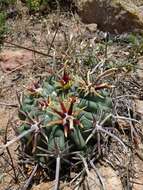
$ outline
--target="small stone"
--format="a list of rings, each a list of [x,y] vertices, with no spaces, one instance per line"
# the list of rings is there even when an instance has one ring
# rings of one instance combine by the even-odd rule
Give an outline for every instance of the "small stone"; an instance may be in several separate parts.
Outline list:
[[[97,30],[97,24],[88,24],[87,26],[86,24],[86,29],[90,31],[91,32],[96,32]]]

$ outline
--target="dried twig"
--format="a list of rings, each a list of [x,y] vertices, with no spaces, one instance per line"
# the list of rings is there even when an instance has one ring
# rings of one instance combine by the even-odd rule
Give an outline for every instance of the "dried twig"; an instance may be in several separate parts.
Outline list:
[[[8,147],[6,149],[9,156],[11,162],[11,166],[13,170],[14,175],[14,179],[16,183],[18,182],[18,178],[16,172],[16,171],[13,160],[12,156]],[[7,138],[8,130],[9,123],[11,120],[11,118],[9,118],[9,119],[6,126],[5,135],[4,144],[8,143],[7,142]]]
[[[8,103],[4,102],[0,102],[0,105],[4,106],[13,107],[18,107],[18,105],[16,104]]]
[[[54,57],[46,53],[41,52],[37,50],[31,49],[32,48],[21,46],[23,45],[16,44],[12,42],[5,40],[4,39],[4,43],[6,43],[21,49],[24,49],[28,51],[34,52],[34,53],[42,55],[48,57]]]
[[[58,26],[57,25],[56,30],[52,40],[49,47],[47,55],[49,55],[50,51],[55,39],[59,29],[59,23]]]
[[[80,172],[70,181],[70,185],[72,185],[74,181],[75,181],[85,172],[85,168]]]

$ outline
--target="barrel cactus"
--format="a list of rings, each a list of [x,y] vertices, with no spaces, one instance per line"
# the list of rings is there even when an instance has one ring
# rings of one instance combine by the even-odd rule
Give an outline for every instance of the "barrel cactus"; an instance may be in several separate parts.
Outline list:
[[[20,105],[19,112],[19,116],[21,123],[17,130],[21,140],[21,144],[22,150],[25,154],[32,158],[32,161],[41,165],[49,165],[49,159],[55,159],[56,155],[63,153],[63,163],[64,161],[64,156],[71,154],[75,152],[78,152],[84,156],[93,149],[93,145],[97,144],[96,134],[91,136],[92,131],[95,127],[96,120],[98,120],[99,115],[105,116],[111,113],[112,107],[112,103],[111,99],[109,95],[109,89],[113,87],[106,83],[100,83],[101,81],[97,79],[116,71],[112,69],[106,71],[102,76],[98,76],[96,81],[92,81],[91,73],[87,73],[87,79],[83,79],[83,78],[76,75],[70,77],[65,69],[62,77],[51,76],[44,80],[43,82],[35,81],[26,89],[26,93],[19,99]],[[111,122],[110,119],[106,122]],[[68,159],[72,159],[72,155],[71,157]]]

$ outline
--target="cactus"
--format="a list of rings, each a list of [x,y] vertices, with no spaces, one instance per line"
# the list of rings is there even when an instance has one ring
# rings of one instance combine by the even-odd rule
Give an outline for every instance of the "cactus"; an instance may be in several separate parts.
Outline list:
[[[68,155],[74,155],[75,152],[83,156],[89,155],[97,143],[97,134],[93,133],[95,130],[96,121],[100,118],[100,120],[104,120],[105,117],[112,112],[112,102],[109,94],[109,90],[112,86],[105,83],[99,83],[103,77],[113,72],[107,71],[101,75],[97,76],[97,80],[92,81],[91,73],[87,73],[87,79],[77,76],[70,76],[65,69],[62,78],[55,76],[51,76],[47,78],[41,83],[38,81],[33,81],[31,85],[27,87],[25,94],[20,97],[18,97],[20,106],[19,107],[19,117],[22,124],[17,128],[18,136],[10,142],[7,143],[4,148],[8,147],[8,146],[19,139],[21,142],[21,150],[23,155],[28,156],[28,158],[35,162],[35,164],[39,163],[40,167],[50,167],[51,160],[60,157],[63,164],[68,157],[68,164],[72,158],[72,156],[69,158]],[[110,116],[107,123],[111,124]],[[103,132],[107,132],[104,129]]]
[[[38,82],[34,82],[31,86],[27,88],[27,93],[23,97],[20,104],[19,116],[22,122],[22,123],[18,130],[20,134],[27,129],[35,122],[39,123],[38,126],[38,131],[34,131],[28,135],[22,138],[24,143],[29,143],[25,145],[28,146],[30,142],[35,147],[31,149],[31,154],[36,154],[37,150],[36,146],[39,144],[51,152],[56,150],[57,148],[62,151],[66,148],[67,145],[76,151],[86,151],[90,145],[85,143],[87,138],[86,130],[93,129],[93,116],[97,116],[99,112],[105,112],[105,114],[110,113],[112,106],[111,99],[108,94],[108,92],[103,88],[110,88],[110,86],[106,84],[102,84],[97,86],[91,84],[87,86],[82,85],[87,83],[83,79],[75,77],[70,78],[65,70],[62,79],[52,78],[48,78],[41,84]],[[100,94],[94,91],[96,90],[91,91],[90,92],[91,88],[96,89],[100,89]],[[37,143],[35,143],[35,138],[37,138]]]

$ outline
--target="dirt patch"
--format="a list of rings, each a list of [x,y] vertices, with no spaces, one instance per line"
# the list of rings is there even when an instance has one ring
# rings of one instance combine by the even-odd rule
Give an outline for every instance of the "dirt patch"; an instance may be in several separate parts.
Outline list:
[[[27,64],[31,64],[32,60],[33,60],[32,53],[29,51],[20,50],[14,51],[10,50],[6,50],[2,52],[1,51],[0,58],[0,64],[3,71],[6,72],[10,71],[12,72],[17,69],[18,70],[23,67],[27,65]]]
[[[134,100],[128,98],[133,95],[138,95],[135,84],[131,80],[131,76],[135,76],[132,69],[132,62],[130,51],[130,47],[123,43],[106,44],[105,34],[99,31],[96,31],[96,25],[84,26],[75,15],[59,14],[59,12],[44,17],[28,16],[22,19],[18,18],[14,20],[8,20],[8,24],[11,29],[7,39],[13,43],[33,49],[33,51],[26,51],[19,47],[10,44],[4,43],[3,52],[1,59],[0,82],[0,122],[1,124],[0,129],[2,129],[0,141],[4,142],[5,129],[9,118],[13,114],[17,115],[16,108],[12,107],[18,105],[16,92],[21,93],[25,92],[25,87],[34,80],[41,80],[50,74],[55,73],[60,77],[65,65],[69,68],[70,73],[81,73],[85,75],[89,69],[93,68],[100,62],[102,63],[101,68],[105,66],[107,68],[116,66],[120,68],[119,70],[120,74],[113,79],[113,84],[117,85],[118,90],[116,96],[112,98],[116,100],[115,111],[120,110],[116,115],[123,115],[124,112],[127,113],[127,108],[131,109],[131,115],[132,113],[132,103]],[[123,150],[118,142],[113,145],[120,150],[119,155],[117,150],[111,149],[115,151],[109,160],[103,161],[108,163],[108,166],[100,166],[98,169],[106,188],[110,190],[122,189],[121,185],[127,186],[126,181],[127,183],[126,166],[129,164],[122,162]],[[4,158],[10,159],[5,151],[4,157],[0,157],[2,180],[0,186],[0,190],[6,190],[6,188],[14,190],[22,187],[30,176],[20,171],[19,165],[15,159],[14,164],[17,170],[19,181],[18,185],[14,185],[14,174],[11,166],[6,161]],[[122,136],[118,135],[128,144],[133,143],[131,137],[128,140],[128,137],[132,123],[128,121],[124,123],[124,118],[119,118],[119,130]],[[46,183],[42,182],[38,185],[33,184],[33,190],[46,189],[50,189],[53,184],[52,182]],[[142,177],[142,161],[137,160],[135,163],[136,170],[138,174],[139,180],[135,182],[141,183]],[[94,183],[96,182],[96,188],[101,186],[100,181],[95,173],[92,178],[94,180],[88,179],[89,184],[91,185],[90,189],[95,189]],[[10,125],[8,132],[8,140],[12,139],[15,134],[11,126]],[[16,150],[17,144],[10,148],[12,156],[18,154]],[[113,170],[111,167],[113,157],[119,166]],[[140,184],[134,184],[135,190],[139,190],[143,186]],[[14,126],[17,126],[16,120],[17,118],[11,121],[13,122]],[[104,139],[108,139],[104,133]],[[35,50],[41,52],[41,54],[34,51]],[[121,74],[124,70],[124,76]],[[118,174],[119,168],[121,170]]]
[[[7,140],[11,140],[15,135],[14,131],[13,130],[9,125],[8,127],[10,120],[8,119],[13,118],[13,114],[15,111],[15,109],[9,109],[4,106],[1,106],[0,111],[0,144],[3,145],[1,144],[5,143],[5,138],[7,138]],[[0,190],[4,190],[8,187],[14,186],[16,187],[15,183],[12,176],[13,176],[13,171],[11,170],[10,161],[9,163],[10,158],[8,154],[6,153],[2,154],[1,153],[0,160]],[[12,156],[14,166],[15,168],[17,164],[16,163],[17,156],[16,155],[16,149],[17,145],[15,143],[14,145],[10,147],[9,151]]]

